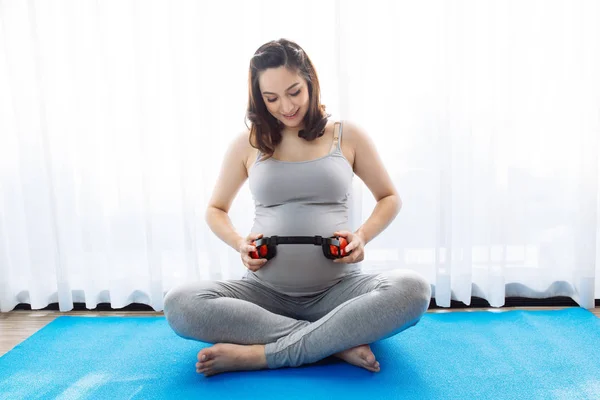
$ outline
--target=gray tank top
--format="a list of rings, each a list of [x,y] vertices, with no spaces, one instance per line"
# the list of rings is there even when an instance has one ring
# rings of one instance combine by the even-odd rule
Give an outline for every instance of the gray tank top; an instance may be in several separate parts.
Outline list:
[[[255,215],[252,233],[262,233],[265,237],[274,235],[285,236],[316,236],[331,237],[336,230],[350,230],[348,202],[351,194],[353,174],[352,167],[341,151],[342,123],[335,123],[334,130],[333,150],[326,156],[312,160],[297,162],[287,162],[271,158],[260,160],[262,153],[258,154],[249,176],[249,187],[255,203]],[[324,257],[320,246],[297,244],[277,245],[277,255],[256,272],[248,271],[245,279],[256,280],[273,289],[290,296],[310,296],[323,292],[347,275],[361,271],[359,264],[338,264]]]

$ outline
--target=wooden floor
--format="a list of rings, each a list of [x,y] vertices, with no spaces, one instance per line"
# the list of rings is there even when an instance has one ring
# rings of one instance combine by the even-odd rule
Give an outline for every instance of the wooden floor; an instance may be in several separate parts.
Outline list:
[[[152,316],[163,316],[163,312],[129,312],[109,311],[105,312],[85,311],[76,311],[64,313],[56,311],[13,311],[6,313],[0,313],[0,356],[8,352],[14,347],[59,316],[67,315],[72,316],[83,316],[87,317],[108,316],[116,317],[123,316],[132,317],[141,316],[145,317]],[[528,307],[510,308],[494,308],[490,309],[480,308],[456,309],[441,309],[429,310],[430,313],[439,312],[468,312],[489,310],[498,312],[502,312],[514,310],[551,310],[561,309],[567,307]],[[600,318],[600,306],[590,311]]]

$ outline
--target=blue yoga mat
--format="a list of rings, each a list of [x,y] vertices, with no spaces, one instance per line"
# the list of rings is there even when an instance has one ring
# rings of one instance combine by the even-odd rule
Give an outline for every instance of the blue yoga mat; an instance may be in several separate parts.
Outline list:
[[[210,344],[182,339],[174,334],[163,317],[59,317],[0,359],[0,399],[182,399],[191,398],[214,399],[459,399],[600,399],[600,320],[587,310],[572,308],[558,311],[532,311],[429,313],[415,326],[395,336],[371,345],[381,365],[381,372],[373,373],[332,358],[307,366],[264,371],[227,373],[207,378],[194,372],[197,352]]]

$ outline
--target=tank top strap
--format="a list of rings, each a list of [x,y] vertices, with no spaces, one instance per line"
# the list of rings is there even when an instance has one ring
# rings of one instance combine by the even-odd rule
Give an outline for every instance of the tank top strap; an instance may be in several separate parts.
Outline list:
[[[255,160],[255,164],[259,162],[261,162],[261,158],[264,157],[265,154],[260,151],[260,149],[257,149],[257,152]]]
[[[330,149],[330,153],[332,153],[336,151],[340,151],[341,153],[341,142],[343,127],[343,121],[338,121],[334,123],[334,136],[331,148]]]
[[[332,144],[330,150],[329,154],[336,152],[336,151],[341,152],[341,142],[343,130],[343,121],[341,120],[334,123],[334,136]],[[255,163],[259,161],[263,154],[259,149],[255,159]]]

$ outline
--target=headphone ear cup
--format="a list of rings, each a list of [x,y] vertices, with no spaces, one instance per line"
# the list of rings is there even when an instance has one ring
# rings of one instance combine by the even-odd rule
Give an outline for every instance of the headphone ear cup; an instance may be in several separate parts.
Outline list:
[[[346,256],[347,254],[345,250],[345,248],[348,244],[347,239],[343,237],[341,237],[339,238],[340,244],[340,250],[341,256]]]
[[[254,259],[266,258],[268,260],[273,258],[276,254],[276,246],[272,245],[268,245],[264,244],[257,247],[257,251],[254,251],[249,253],[251,258]]]
[[[268,260],[274,258],[277,252],[276,249],[276,245],[271,245],[267,246],[265,245],[266,252],[265,253],[264,258],[266,258]]]
[[[332,255],[331,247],[335,247],[325,243],[323,244],[322,245],[322,249],[324,256],[328,259],[335,259],[336,257]]]
[[[253,251],[249,252],[249,254],[252,259],[258,259],[260,258],[259,253],[258,251]],[[251,244],[254,246],[256,246],[256,242],[254,240]]]
[[[261,245],[258,250],[261,257],[266,257],[266,256],[268,253],[268,246],[266,245]]]
[[[344,237],[331,237],[328,239],[335,239],[338,241],[339,245],[330,244],[325,242],[322,246],[325,257],[329,259],[334,259],[341,258],[352,253],[352,251],[348,252],[345,251],[346,246],[348,245],[348,240]]]
[[[337,246],[333,245],[329,245],[329,250],[332,256],[337,257],[339,253],[338,248]]]
[[[322,248],[324,256],[329,259],[333,260],[339,258],[340,258],[339,253],[340,248],[336,245],[328,243],[331,242],[331,239],[339,239],[336,237],[330,237],[328,241],[327,242],[322,244]]]

